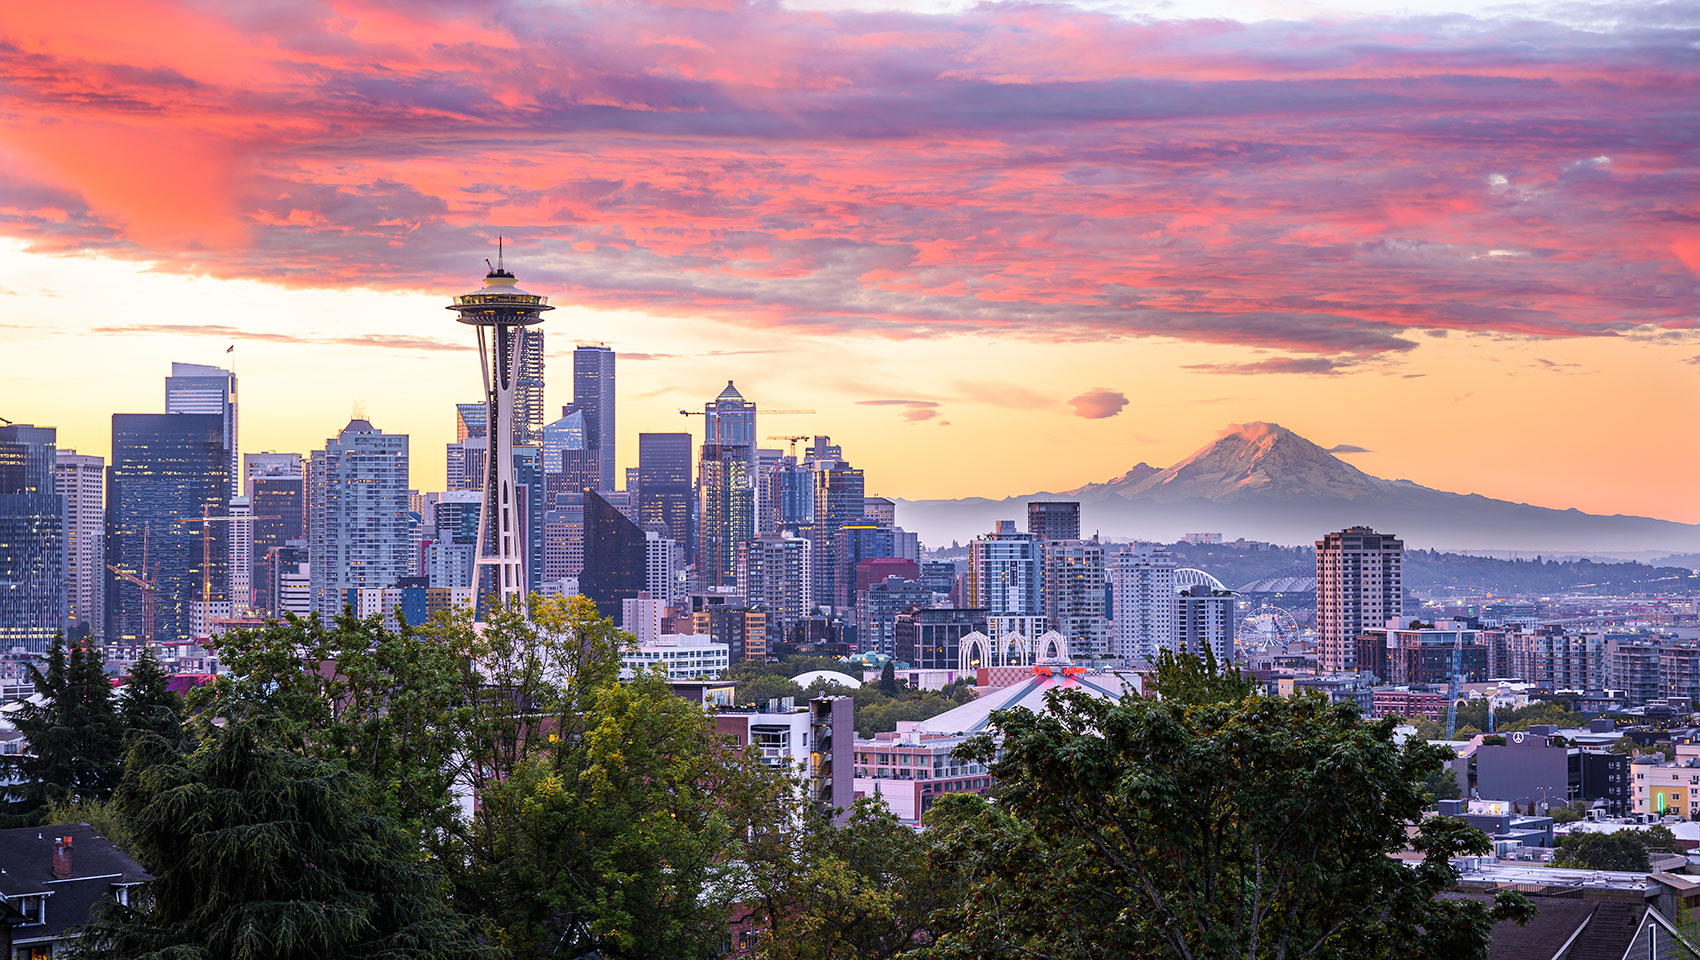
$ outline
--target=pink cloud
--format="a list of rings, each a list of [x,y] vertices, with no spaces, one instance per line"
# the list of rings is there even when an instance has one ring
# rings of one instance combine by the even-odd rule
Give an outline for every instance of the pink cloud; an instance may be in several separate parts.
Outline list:
[[[291,284],[461,291],[479,274],[486,245],[503,232],[525,283],[565,302],[827,332],[912,339],[954,332],[1081,341],[1150,335],[1300,353],[1213,371],[1327,373],[1368,357],[1412,349],[1415,331],[1471,330],[1539,337],[1594,336],[1689,322],[1700,293],[1700,249],[1685,228],[1700,182],[1690,158],[1700,145],[1700,77],[1683,30],[1625,14],[1618,32],[1458,16],[1317,23],[1143,22],[1062,6],[981,5],[953,15],[796,11],[768,3],[609,4],[545,7],[493,0],[458,6],[334,0],[328,4],[243,6],[93,0],[74,17],[24,4],[0,26],[0,105],[10,133],[0,151],[0,233],[47,252],[99,251],[180,271]]]
[[[1125,408],[1129,401],[1123,393],[1099,386],[1067,401],[1074,407],[1076,416],[1087,419],[1102,419],[1116,416]]]

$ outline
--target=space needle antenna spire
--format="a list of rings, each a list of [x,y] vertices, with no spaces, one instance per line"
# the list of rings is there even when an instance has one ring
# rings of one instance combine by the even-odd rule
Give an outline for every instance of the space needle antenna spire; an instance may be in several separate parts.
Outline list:
[[[482,289],[456,297],[446,309],[456,312],[459,322],[476,327],[486,404],[487,443],[477,545],[476,572],[477,620],[485,621],[492,606],[522,603],[527,592],[526,551],[519,514],[514,465],[515,421],[515,389],[520,378],[521,339],[524,328],[543,322],[542,313],[553,309],[544,297],[521,290],[503,262],[503,238],[498,239],[498,264],[485,276]]]

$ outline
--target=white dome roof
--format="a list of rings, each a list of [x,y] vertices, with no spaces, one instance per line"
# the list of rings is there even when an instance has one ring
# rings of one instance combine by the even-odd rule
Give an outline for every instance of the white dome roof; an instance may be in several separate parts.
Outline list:
[[[791,679],[800,687],[807,688],[817,680],[825,680],[853,690],[862,686],[862,681],[841,672],[826,670],[809,671]]]

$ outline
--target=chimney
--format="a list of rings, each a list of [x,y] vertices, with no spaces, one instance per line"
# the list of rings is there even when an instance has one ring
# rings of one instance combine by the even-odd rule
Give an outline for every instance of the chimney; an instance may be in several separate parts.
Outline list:
[[[69,836],[55,838],[52,862],[52,873],[56,879],[65,879],[70,877],[72,873],[73,855],[73,838]]]

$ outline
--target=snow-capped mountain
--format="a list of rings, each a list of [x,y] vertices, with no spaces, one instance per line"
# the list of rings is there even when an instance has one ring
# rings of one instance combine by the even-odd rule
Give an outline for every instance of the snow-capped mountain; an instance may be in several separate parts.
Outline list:
[[[1219,531],[1227,536],[1292,544],[1312,541],[1332,530],[1363,523],[1401,536],[1413,547],[1566,551],[1688,550],[1700,547],[1700,526],[1640,517],[1594,515],[1436,490],[1409,481],[1375,478],[1282,426],[1262,422],[1232,425],[1191,456],[1163,470],[1141,463],[1120,477],[1059,493],[1042,493],[1000,500],[900,501],[897,521],[932,546],[967,540],[990,529],[998,518],[1025,523],[1025,502],[1034,499],[1075,499],[1082,502],[1082,531],[1116,539],[1174,540],[1189,532]]]

